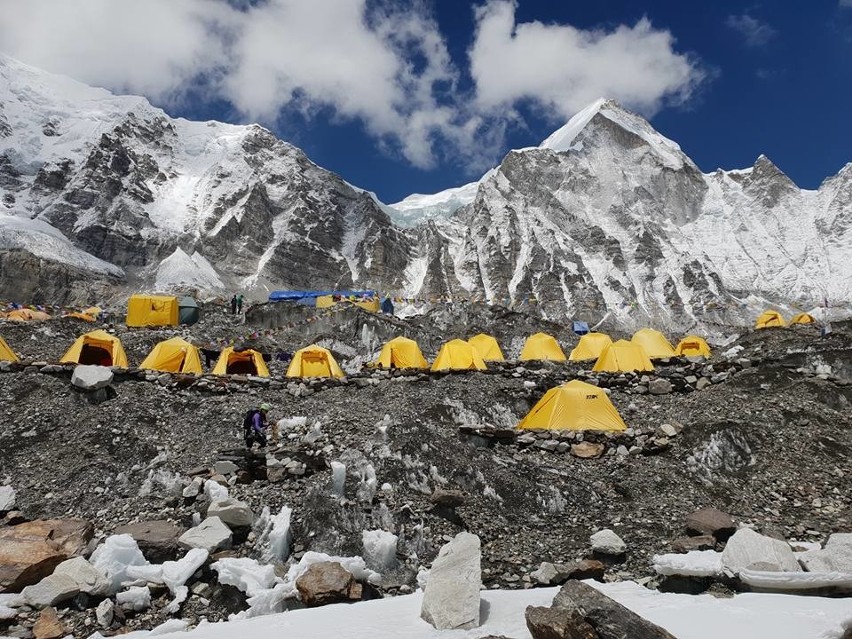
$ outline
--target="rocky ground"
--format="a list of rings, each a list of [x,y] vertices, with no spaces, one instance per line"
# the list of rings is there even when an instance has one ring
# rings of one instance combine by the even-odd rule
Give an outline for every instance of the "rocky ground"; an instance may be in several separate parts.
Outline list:
[[[209,306],[200,324],[182,329],[129,329],[118,323],[107,326],[121,337],[132,363],[138,363],[156,341],[181,333],[210,346],[237,338],[272,355],[317,341],[333,349],[351,374],[343,381],[300,383],[278,378],[286,364],[273,360],[273,379],[190,379],[117,370],[110,392],[97,400],[71,386],[71,370],[53,365],[76,336],[93,326],[69,318],[36,324],[0,323],[0,335],[31,364],[3,368],[0,377],[0,482],[15,488],[17,518],[82,518],[94,523],[96,540],[131,522],[163,519],[189,529],[195,513],[205,514],[209,501],[182,493],[193,476],[212,477],[216,461],[233,461],[238,468],[218,478],[256,513],[291,506],[294,559],[311,550],[338,555],[362,554],[362,530],[385,529],[399,536],[400,568],[384,576],[378,592],[391,594],[412,589],[418,568],[429,565],[440,546],[463,529],[481,538],[483,581],[487,587],[530,588],[541,562],[570,562],[591,557],[589,535],[605,527],[616,531],[628,546],[623,558],[604,558],[606,580],[652,578],[651,555],[670,551],[687,515],[701,507],[716,507],[765,534],[804,541],[822,541],[831,533],[852,531],[850,408],[852,397],[852,323],[835,323],[831,334],[821,339],[816,327],[746,331],[707,362],[670,361],[648,376],[592,374],[577,364],[504,364],[483,373],[427,374],[354,372],[385,339],[400,334],[418,338],[430,358],[443,340],[484,331],[496,334],[510,358],[516,356],[525,335],[541,329],[557,334],[567,352],[575,339],[567,330],[523,313],[470,305],[403,321],[345,308],[317,317],[313,309],[262,306],[249,311],[244,321]],[[548,388],[575,377],[605,387],[630,428],[626,434],[519,434],[510,430]],[[244,412],[262,401],[272,404],[272,419],[285,418],[282,444],[270,448],[270,458],[243,455],[239,433]],[[194,581],[211,584],[211,590],[192,595],[181,611],[183,618],[217,620],[247,607],[243,594],[217,583],[206,567]],[[89,636],[96,624],[93,609],[69,602],[62,615],[78,636]],[[144,613],[129,613],[120,627],[150,627],[170,617],[157,603]],[[254,534],[243,534],[231,554],[256,557],[261,550]],[[331,462],[344,462],[347,474],[343,497],[333,490]],[[33,616],[0,622],[0,632],[25,634]]]

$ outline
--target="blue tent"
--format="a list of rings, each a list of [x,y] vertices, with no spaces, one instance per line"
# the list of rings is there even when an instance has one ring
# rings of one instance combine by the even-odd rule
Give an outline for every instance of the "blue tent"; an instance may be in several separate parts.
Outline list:
[[[578,335],[584,335],[589,333],[589,327],[587,322],[581,321],[573,321],[573,332]]]
[[[342,297],[371,298],[376,297],[376,292],[371,290],[362,290],[358,291],[352,290],[288,290],[284,291],[274,291],[269,294],[268,298],[270,302],[274,302],[287,301],[309,306],[315,306],[317,297],[331,295],[337,295]]]

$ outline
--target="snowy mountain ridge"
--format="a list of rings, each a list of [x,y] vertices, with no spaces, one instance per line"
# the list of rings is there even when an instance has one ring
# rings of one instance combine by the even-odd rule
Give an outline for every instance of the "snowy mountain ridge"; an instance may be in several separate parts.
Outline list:
[[[674,326],[745,321],[766,304],[808,307],[852,301],[852,164],[824,182],[818,191],[801,190],[764,156],[751,169],[703,174],[675,143],[656,132],[647,121],[607,100],[597,100],[536,147],[514,150],[477,182],[429,196],[414,195],[391,207],[310,161],[303,152],[261,127],[173,119],[141,98],[114,95],[0,56],[0,267],[13,278],[20,273],[25,287],[4,276],[0,296],[74,299],[90,296],[94,285],[157,289],[190,288],[220,292],[238,287],[263,297],[272,288],[366,287],[404,296],[524,301],[533,297],[544,315],[637,324],[649,321]],[[33,255],[43,261],[34,274]]]

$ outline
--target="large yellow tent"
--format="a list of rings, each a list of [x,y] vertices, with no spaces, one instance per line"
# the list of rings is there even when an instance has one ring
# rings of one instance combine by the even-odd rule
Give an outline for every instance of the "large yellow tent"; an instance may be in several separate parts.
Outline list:
[[[468,339],[468,343],[472,346],[484,361],[504,361],[505,359],[502,351],[497,340],[493,336],[481,333]]]
[[[126,354],[120,341],[117,337],[102,330],[95,330],[79,337],[59,361],[63,363],[78,363],[78,364],[128,367],[128,362]]]
[[[560,386],[550,389],[518,424],[518,429],[579,430],[620,431],[626,430],[626,425],[603,389],[577,380],[573,380]]]
[[[179,321],[179,304],[176,296],[134,295],[129,298],[126,325],[130,327],[157,326],[177,326]]]
[[[436,372],[454,370],[486,370],[487,366],[477,351],[466,341],[459,339],[454,339],[443,344],[438,354],[431,367],[431,371]]]
[[[615,372],[642,371],[653,371],[654,367],[643,347],[633,342],[624,340],[619,340],[607,346],[601,354],[593,367],[592,371]]]
[[[706,341],[700,336],[690,335],[683,338],[678,344],[675,350],[676,355],[681,356],[694,357],[698,356],[705,357],[710,357],[711,351],[709,346]]]
[[[295,352],[286,374],[287,377],[334,377],[339,378],[344,377],[344,373],[329,350],[314,344]]]
[[[237,351],[232,347],[228,347],[223,349],[212,372],[215,375],[237,374],[248,375],[253,375],[263,377],[269,377],[269,371],[261,353],[252,349]]]
[[[157,343],[141,364],[139,368],[167,372],[199,374],[203,372],[199,351],[197,347],[179,337],[176,337]]]
[[[13,321],[41,321],[50,319],[50,315],[45,312],[22,308],[24,309],[18,309],[11,311],[6,314],[6,319]]]
[[[424,357],[416,341],[403,337],[397,337],[388,341],[383,347],[378,358],[373,364],[373,366],[384,368],[409,368],[424,369],[430,366]]]
[[[580,337],[578,344],[571,352],[569,358],[570,361],[580,361],[597,359],[605,348],[612,343],[612,339],[607,334],[595,332],[590,332]]]
[[[671,344],[662,333],[650,328],[643,328],[635,332],[631,341],[639,345],[643,348],[650,359],[662,359],[675,356],[675,350]]]
[[[785,321],[782,315],[778,311],[772,310],[766,310],[760,315],[756,321],[755,326],[756,329],[760,329],[772,327],[785,327]]]
[[[556,340],[553,336],[543,333],[537,333],[527,338],[519,358],[522,361],[539,360],[562,361],[566,361],[566,357],[564,353]]]
[[[807,313],[798,313],[791,318],[789,325],[800,324],[811,324],[816,322],[815,318],[811,314]]]
[[[0,361],[9,361],[14,362],[18,361],[18,358],[1,336],[0,337]]]
[[[82,312],[70,312],[62,316],[64,317],[68,317],[80,319],[91,323],[95,321],[95,317]]]

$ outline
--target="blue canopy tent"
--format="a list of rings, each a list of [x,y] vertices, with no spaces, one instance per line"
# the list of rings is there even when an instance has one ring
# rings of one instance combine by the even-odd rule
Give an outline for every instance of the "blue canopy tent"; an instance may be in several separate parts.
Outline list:
[[[315,306],[317,298],[330,295],[339,296],[343,298],[373,298],[377,295],[375,291],[368,290],[287,290],[285,291],[274,291],[269,294],[268,298],[270,302],[277,302],[286,301],[309,306]]]
[[[586,321],[573,321],[573,332],[578,335],[584,335],[589,333],[589,327]]]

